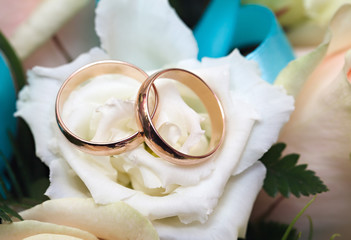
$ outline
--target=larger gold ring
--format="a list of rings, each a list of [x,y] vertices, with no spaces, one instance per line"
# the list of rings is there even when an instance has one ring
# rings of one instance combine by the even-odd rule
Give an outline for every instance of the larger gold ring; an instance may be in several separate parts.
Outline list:
[[[72,132],[65,124],[61,116],[63,105],[73,90],[83,82],[99,75],[110,74],[121,74],[132,78],[142,82],[146,80],[148,76],[144,71],[131,64],[119,61],[108,60],[106,61],[102,61],[89,64],[81,68],[68,77],[61,87],[57,95],[55,112],[58,125],[61,131],[65,137],[82,151],[95,155],[115,155],[135,148],[144,141],[141,133],[137,132],[127,137],[115,142],[93,142],[81,138]],[[157,107],[157,92],[154,87],[155,96],[154,113]]]
[[[138,93],[136,105],[137,121],[139,127],[139,131],[143,131],[146,144],[161,158],[177,165],[190,166],[204,162],[212,156],[220,146],[224,138],[225,130],[225,118],[223,109],[219,100],[215,94],[205,82],[198,76],[186,70],[173,68],[174,69],[167,69],[156,73],[149,77],[141,86]],[[156,79],[160,78],[172,79],[180,82],[191,89],[200,99],[206,108],[210,118],[212,131],[209,150],[205,155],[188,155],[177,150],[168,144],[160,135],[156,129],[148,107],[149,96],[151,87]]]

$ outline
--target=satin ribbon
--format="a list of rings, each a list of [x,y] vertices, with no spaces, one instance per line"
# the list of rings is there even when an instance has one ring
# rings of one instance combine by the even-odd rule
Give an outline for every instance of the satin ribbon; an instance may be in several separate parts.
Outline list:
[[[4,57],[0,51],[0,77],[1,81],[0,90],[0,100],[1,104],[0,113],[0,151],[8,160],[11,156],[12,148],[9,137],[8,132],[9,131],[14,134],[16,127],[16,120],[13,115],[15,111],[16,93],[14,82],[12,78],[11,73],[9,69],[6,61]],[[1,156],[0,159],[0,170],[3,169],[4,164]]]
[[[268,8],[257,5],[245,5],[241,6],[239,0],[212,0],[194,30],[194,34],[199,46],[199,60],[203,57],[221,57],[225,56],[235,48],[246,48],[252,46],[257,46],[246,58],[258,62],[260,67],[263,79],[272,84],[278,74],[294,57],[293,51],[284,33],[274,15]]]

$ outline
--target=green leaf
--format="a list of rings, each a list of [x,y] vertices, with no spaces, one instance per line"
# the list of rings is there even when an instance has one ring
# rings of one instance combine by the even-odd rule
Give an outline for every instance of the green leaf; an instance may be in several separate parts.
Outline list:
[[[21,62],[17,56],[14,50],[6,38],[2,33],[0,30],[0,50],[4,55],[8,61],[10,70],[15,81],[18,92],[26,83],[25,76]]]
[[[8,198],[8,197],[10,193],[9,193],[5,182],[4,177],[1,173],[0,176],[0,195],[1,199],[5,199]]]
[[[2,223],[4,221],[8,222],[12,222],[12,220],[10,216],[5,212],[1,209],[0,210],[0,222]]]
[[[0,218],[5,221],[8,222],[12,222],[11,216],[20,219],[18,220],[23,220],[21,216],[14,210],[8,206],[4,203],[1,203],[0,206]]]
[[[270,148],[262,157],[260,160],[267,168],[267,172],[263,188],[269,196],[274,197],[276,196],[278,192],[285,197],[289,197],[290,193],[299,198],[301,195],[308,196],[328,191],[328,189],[318,176],[316,176],[314,171],[308,170],[306,164],[297,165],[299,154],[290,154],[282,157],[282,153],[286,146],[284,143],[277,143]]]
[[[19,198],[23,197],[23,194],[20,186],[18,182],[14,172],[11,167],[9,161],[0,150],[0,159],[2,159],[4,163],[5,169],[6,171],[9,176],[11,184],[12,185],[15,192],[18,198],[19,196]],[[7,187],[3,188],[6,189],[6,188]]]
[[[308,240],[313,240],[313,235],[314,231],[312,219],[310,216],[307,216],[309,221],[309,233]]]

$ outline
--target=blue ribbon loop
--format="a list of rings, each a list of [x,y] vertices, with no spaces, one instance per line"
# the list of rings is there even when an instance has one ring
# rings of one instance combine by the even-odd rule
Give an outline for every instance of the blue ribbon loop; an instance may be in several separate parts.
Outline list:
[[[6,61],[4,57],[0,51],[0,82],[1,80],[0,89],[0,100],[1,104],[0,113],[0,150],[3,155],[8,159],[10,159],[12,151],[10,140],[8,134],[9,130],[13,134],[15,133],[16,125],[16,120],[13,115],[15,111],[16,93],[14,82],[10,71]],[[0,157],[0,170],[3,169],[4,162]]]
[[[221,57],[226,55],[235,48],[244,48],[257,46],[254,51],[247,55],[247,59],[254,60],[259,64],[263,79],[272,84],[278,74],[294,57],[293,51],[290,44],[272,12],[267,8],[257,5],[247,5],[241,6],[239,0],[212,0],[206,10],[202,17],[194,29],[194,34],[199,46],[199,59],[205,56],[210,57]]]

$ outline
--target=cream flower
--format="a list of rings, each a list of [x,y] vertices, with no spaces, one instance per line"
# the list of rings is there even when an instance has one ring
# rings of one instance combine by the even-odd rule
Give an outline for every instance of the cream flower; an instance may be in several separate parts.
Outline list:
[[[165,0],[136,0],[101,0],[96,11],[96,30],[101,40],[103,50],[95,48],[79,57],[71,63],[54,69],[36,67],[29,74],[29,85],[22,90],[18,104],[17,116],[23,117],[30,126],[35,139],[37,155],[49,166],[51,184],[46,193],[50,198],[91,197],[98,203],[107,204],[122,200],[152,220],[162,239],[182,239],[186,236],[191,239],[233,239],[244,236],[252,205],[262,184],[265,173],[264,167],[257,161],[277,139],[281,127],[288,119],[293,107],[293,100],[280,88],[269,85],[260,78],[257,64],[246,60],[236,50],[225,58],[196,60],[197,50],[196,42],[192,34]],[[98,157],[82,153],[67,142],[57,127],[54,116],[54,102],[59,87],[69,74],[85,64],[98,60],[111,58],[130,62],[150,72],[169,66],[184,68],[198,74],[213,90],[221,101],[225,112],[227,129],[223,145],[213,158],[202,164],[191,167],[184,167],[173,165],[149,153],[143,145],[132,151],[115,156]],[[65,104],[64,114],[70,128],[82,135],[95,139],[115,139],[136,129],[131,109],[139,83],[133,80],[114,76],[102,76],[92,80],[72,94]],[[157,126],[167,139],[183,151],[198,152],[203,150],[207,143],[206,116],[198,107],[199,102],[189,93],[177,90],[172,84],[157,84],[160,97],[160,115]],[[116,115],[120,116],[116,125]]]
[[[285,28],[288,37],[294,46],[304,47],[307,46],[317,46],[322,41],[327,29],[329,21],[340,7],[345,4],[351,3],[351,0],[335,0],[331,1],[325,0],[285,0],[281,1],[269,0],[242,0],[243,3],[254,3],[262,4],[272,9],[277,15],[279,21]]]
[[[308,209],[306,213],[311,216],[314,224],[314,239],[325,239],[335,233],[340,233],[343,239],[351,239],[351,225],[351,190],[349,186],[351,179],[351,163],[350,159],[351,145],[351,88],[350,84],[351,60],[351,5],[344,5],[336,14],[330,24],[330,31],[325,42],[309,54],[292,62],[282,72],[275,83],[284,85],[288,92],[296,97],[296,109],[293,113],[290,121],[283,128],[279,141],[287,143],[286,153],[297,153],[301,155],[300,162],[308,164],[309,168],[315,171],[329,188],[329,192],[319,195],[316,200]],[[298,199],[293,198],[283,201],[275,211],[271,218],[282,221],[289,222],[303,206],[307,203],[308,199],[304,198]],[[301,218],[298,224],[299,230],[303,231],[303,236],[308,236],[308,219]],[[262,209],[269,204],[269,199],[262,196],[259,200],[257,210]]]

